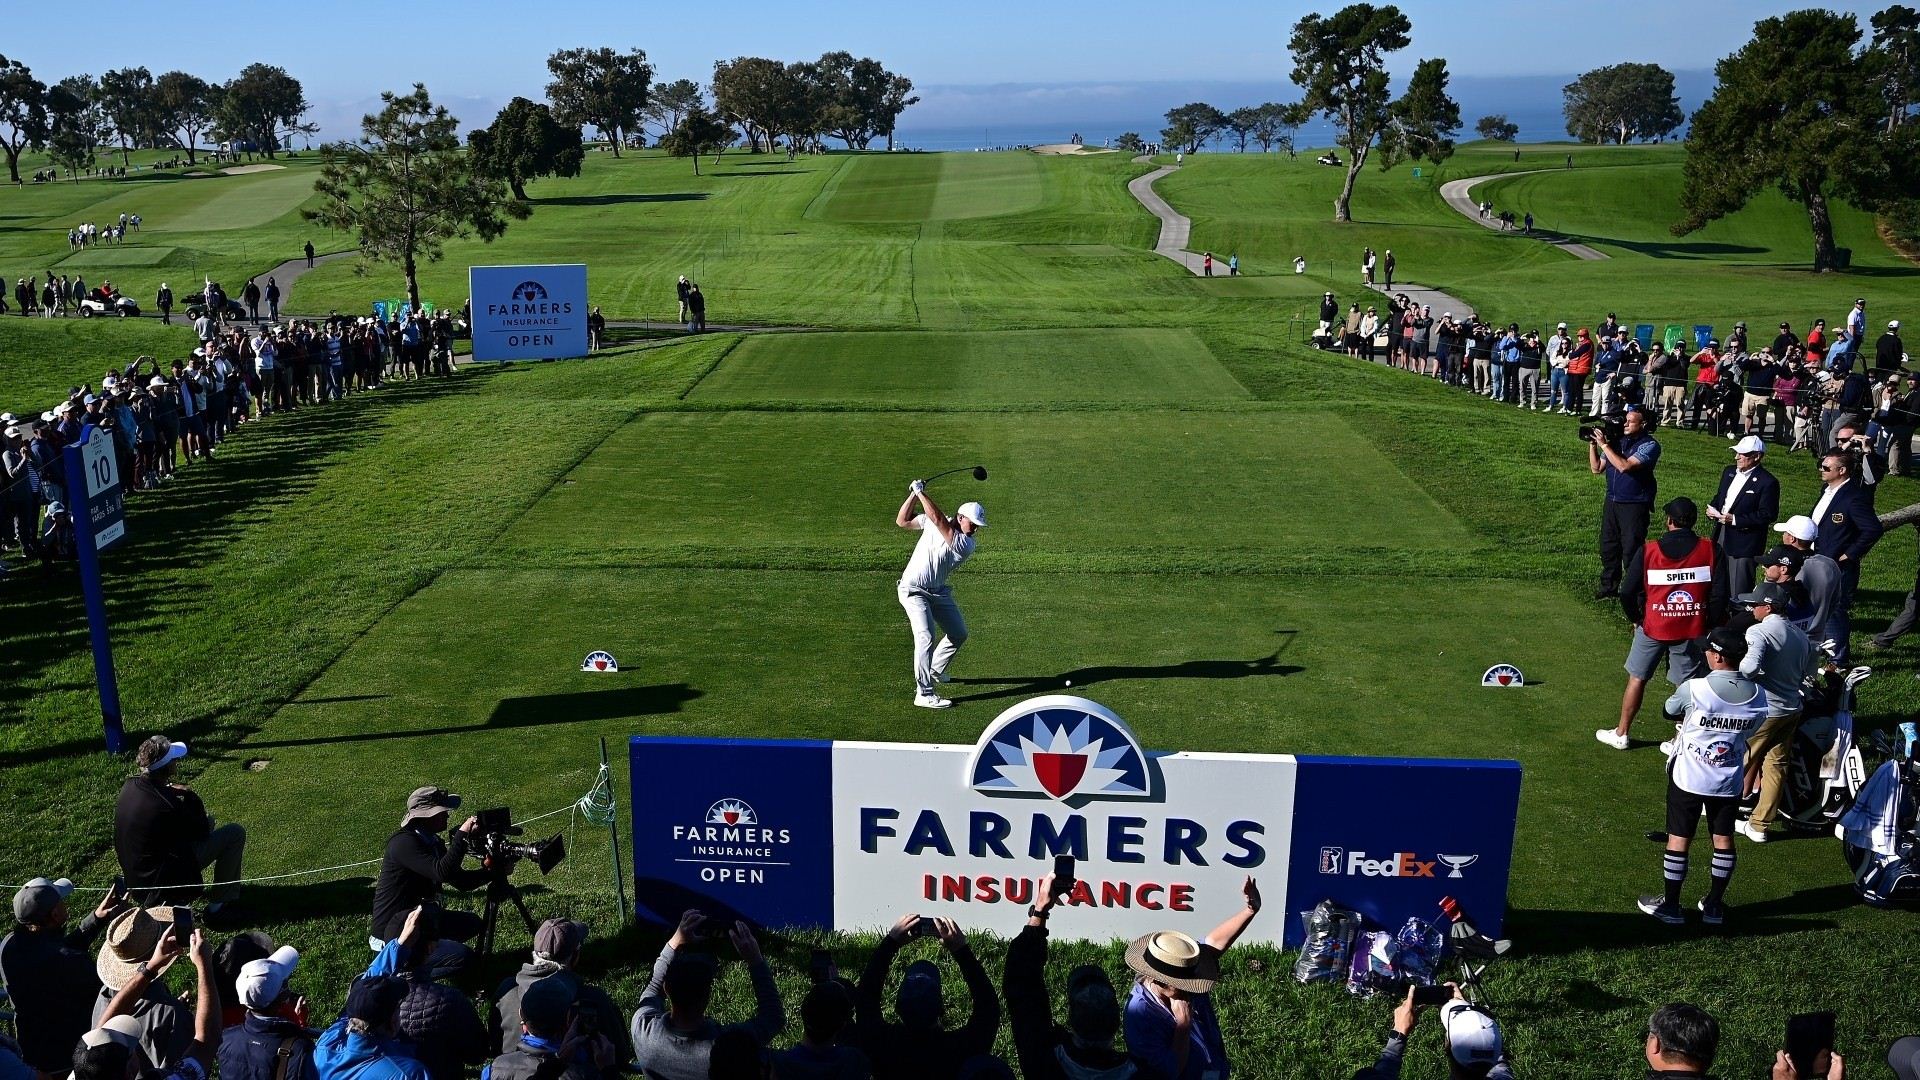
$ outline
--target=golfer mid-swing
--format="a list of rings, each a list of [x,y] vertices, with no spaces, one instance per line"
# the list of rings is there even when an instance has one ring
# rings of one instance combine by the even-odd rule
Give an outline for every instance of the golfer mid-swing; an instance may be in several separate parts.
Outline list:
[[[948,518],[925,492],[925,481],[915,480],[895,519],[898,527],[920,531],[918,542],[898,585],[898,597],[908,616],[914,639],[915,706],[946,709],[954,703],[936,693],[936,685],[947,681],[947,669],[968,635],[964,619],[947,583],[948,575],[971,555],[975,546],[974,532],[986,526],[984,508],[977,502],[962,503],[955,518]],[[935,648],[935,623],[945,636]],[[911,514],[917,499],[922,513]]]

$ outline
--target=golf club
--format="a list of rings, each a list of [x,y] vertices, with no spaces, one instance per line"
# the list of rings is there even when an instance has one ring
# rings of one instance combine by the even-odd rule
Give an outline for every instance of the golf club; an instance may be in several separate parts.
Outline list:
[[[980,465],[969,467],[963,467],[951,469],[927,477],[925,482],[929,483],[942,477],[960,472],[970,471],[976,481],[985,481],[988,477],[988,473],[985,467]]]

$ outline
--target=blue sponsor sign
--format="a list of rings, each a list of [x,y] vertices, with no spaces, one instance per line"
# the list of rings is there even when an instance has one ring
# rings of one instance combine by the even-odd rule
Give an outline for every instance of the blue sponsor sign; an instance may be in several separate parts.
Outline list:
[[[585,264],[478,266],[470,267],[473,359],[479,361],[584,357],[588,351],[588,313],[587,272]]]
[[[691,906],[764,925],[869,930],[886,926],[903,910],[952,916],[967,926],[1015,934],[1055,854],[1078,859],[1072,931],[1093,939],[1124,938],[1190,921],[1210,926],[1238,904],[1240,880],[1250,873],[1273,902],[1248,937],[1291,946],[1300,940],[1297,912],[1329,897],[1393,928],[1412,916],[1435,920],[1442,896],[1455,896],[1487,932],[1497,933],[1503,921],[1521,774],[1517,762],[1148,752],[1122,721],[1098,703],[1063,695],[1022,701],[996,717],[973,746],[635,737],[631,741],[634,871],[639,916],[666,925]]]

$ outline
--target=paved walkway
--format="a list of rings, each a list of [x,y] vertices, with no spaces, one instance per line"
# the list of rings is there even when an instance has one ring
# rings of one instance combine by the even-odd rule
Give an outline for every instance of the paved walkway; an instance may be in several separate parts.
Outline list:
[[[1190,219],[1174,211],[1168,203],[1153,190],[1153,184],[1159,179],[1175,171],[1178,166],[1164,166],[1129,181],[1128,190],[1146,209],[1161,220],[1161,228],[1154,252],[1178,263],[1197,275],[1204,273],[1204,254],[1186,250],[1192,228]],[[1217,275],[1226,276],[1225,258],[1215,257]],[[1151,163],[1150,155],[1140,155],[1133,159],[1137,163]]]
[[[1383,284],[1377,283],[1365,287],[1388,297],[1405,294],[1413,304],[1432,307],[1436,316],[1446,312],[1463,318],[1474,309],[1464,301],[1438,289],[1406,281],[1400,281],[1390,289]]]
[[[1478,204],[1472,199],[1470,192],[1473,187],[1484,182],[1505,178],[1543,172],[1556,172],[1561,170],[1538,169],[1498,174],[1493,174],[1450,181],[1442,185],[1439,193],[1446,203],[1468,219],[1490,229],[1501,230],[1502,223],[1494,217],[1481,218]],[[1587,245],[1556,238],[1549,234],[1540,234],[1538,238],[1580,259],[1587,260],[1606,260],[1611,257]]]

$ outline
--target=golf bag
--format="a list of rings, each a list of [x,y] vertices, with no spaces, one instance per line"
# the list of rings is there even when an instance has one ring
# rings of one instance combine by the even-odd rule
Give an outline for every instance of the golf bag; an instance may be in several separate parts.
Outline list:
[[[1853,719],[1854,687],[1871,676],[1871,668],[1856,667],[1844,673],[1830,659],[1832,643],[1823,643],[1819,648],[1830,660],[1809,676],[1804,689],[1805,717],[1789,744],[1787,770],[1778,811],[1788,828],[1827,833],[1847,811],[1868,779],[1860,748],[1855,744]],[[1749,818],[1759,797],[1757,791],[1743,800],[1738,814],[1743,821]]]
[[[1858,801],[1834,829],[1842,839],[1845,858],[1854,876],[1854,889],[1868,905],[1883,907],[1920,900],[1920,778],[1920,763],[1915,762],[1915,723],[1901,724],[1898,744],[1887,747],[1893,752],[1860,793]],[[1882,741],[1885,733],[1876,733]]]

